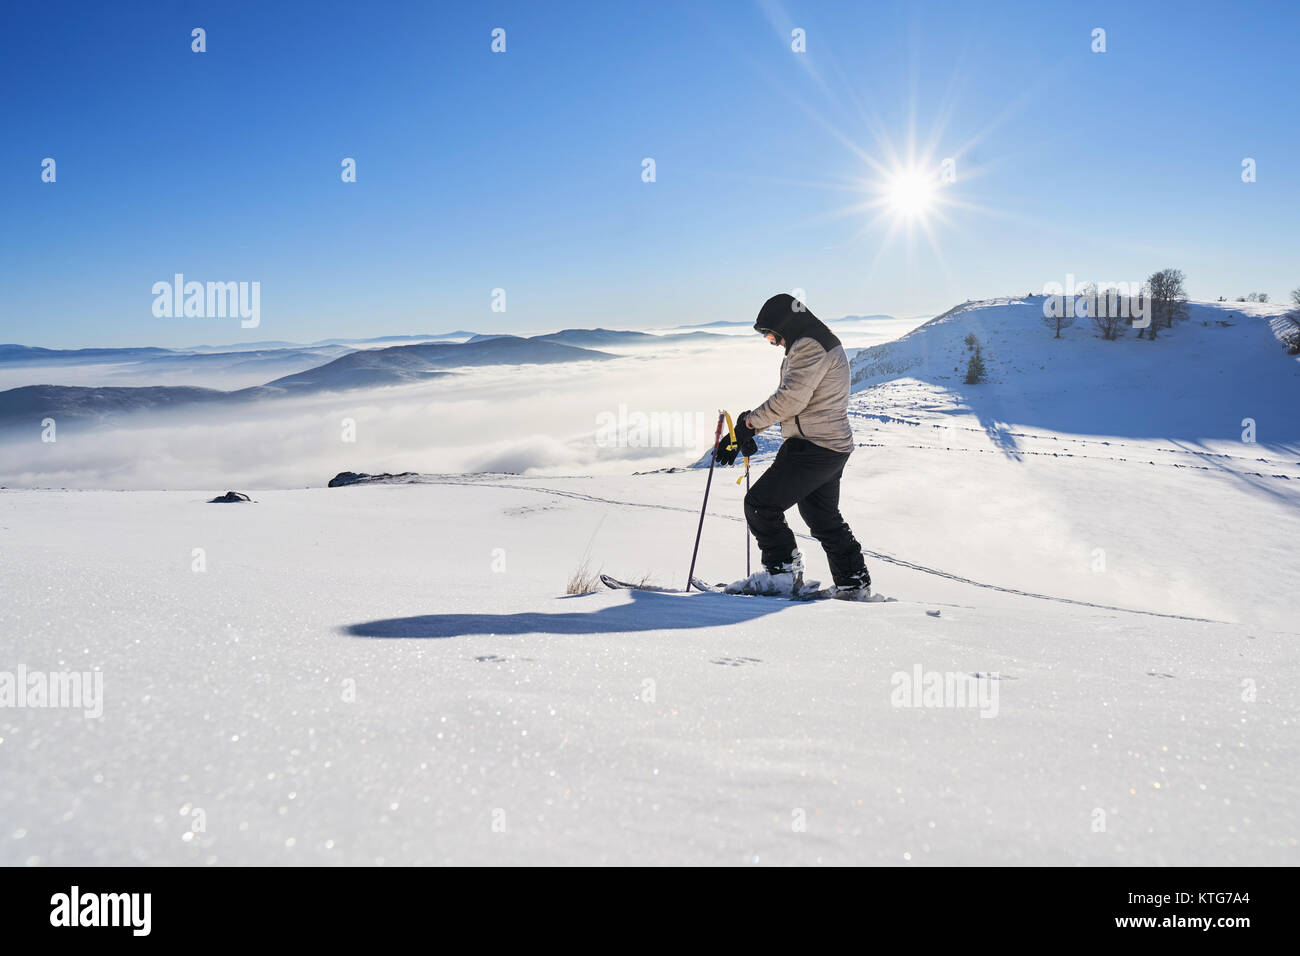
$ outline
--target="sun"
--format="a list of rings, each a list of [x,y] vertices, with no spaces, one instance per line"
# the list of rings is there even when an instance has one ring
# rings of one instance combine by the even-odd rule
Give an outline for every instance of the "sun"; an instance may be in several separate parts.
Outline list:
[[[888,206],[901,218],[910,219],[924,218],[925,214],[931,210],[935,203],[937,189],[933,177],[917,167],[898,170],[885,182],[884,197]]]

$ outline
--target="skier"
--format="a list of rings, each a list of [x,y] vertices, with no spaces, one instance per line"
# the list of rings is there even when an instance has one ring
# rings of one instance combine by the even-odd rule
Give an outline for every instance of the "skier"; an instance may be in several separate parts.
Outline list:
[[[779,388],[758,408],[741,413],[735,422],[736,444],[719,444],[714,459],[721,465],[733,465],[739,453],[748,456],[757,452],[754,435],[779,422],[783,441],[772,464],[745,495],[744,509],[748,525],[758,543],[766,572],[778,580],[756,581],[757,575],[727,590],[770,590],[785,585],[796,591],[802,586],[803,562],[783,513],[796,504],[811,533],[825,550],[834,580],[833,597],[846,600],[870,600],[871,581],[861,548],[839,511],[840,478],[854,446],[847,410],[850,387],[849,362],[838,338],[799,301],[788,293],[771,297],[763,306],[753,327],[772,344],[785,349]]]

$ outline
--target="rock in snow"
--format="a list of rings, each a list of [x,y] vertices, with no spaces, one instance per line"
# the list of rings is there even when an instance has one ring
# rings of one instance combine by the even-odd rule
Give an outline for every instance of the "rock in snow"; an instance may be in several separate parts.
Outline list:
[[[246,494],[233,491],[228,491],[223,495],[210,499],[209,503],[227,503],[250,502],[252,499]]]

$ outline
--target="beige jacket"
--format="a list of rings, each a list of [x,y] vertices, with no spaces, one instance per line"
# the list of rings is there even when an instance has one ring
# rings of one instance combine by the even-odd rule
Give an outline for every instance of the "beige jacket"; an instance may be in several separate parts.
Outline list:
[[[795,341],[782,362],[780,387],[766,401],[748,414],[748,425],[757,432],[779,423],[783,439],[800,437],[837,452],[851,452],[855,446],[847,414],[847,405],[850,392],[850,368],[844,349],[839,344],[828,351],[813,337],[803,337]]]

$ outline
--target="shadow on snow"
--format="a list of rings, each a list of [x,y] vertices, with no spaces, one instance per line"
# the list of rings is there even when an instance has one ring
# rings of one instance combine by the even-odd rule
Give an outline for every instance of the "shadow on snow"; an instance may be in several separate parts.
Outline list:
[[[350,636],[373,638],[444,638],[474,635],[529,634],[588,635],[702,628],[746,623],[782,610],[805,608],[809,605],[777,598],[732,596],[706,593],[666,594],[633,590],[628,592],[632,601],[587,612],[452,613],[420,615],[363,622],[347,626],[343,631]]]

